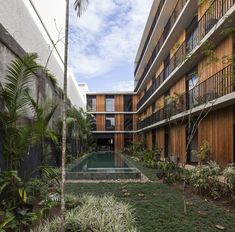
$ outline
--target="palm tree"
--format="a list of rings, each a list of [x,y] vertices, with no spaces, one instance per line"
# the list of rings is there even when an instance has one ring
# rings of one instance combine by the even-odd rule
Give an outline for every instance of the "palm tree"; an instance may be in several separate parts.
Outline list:
[[[42,149],[41,156],[41,161],[42,165],[45,165],[46,161],[47,151],[47,141],[52,141],[55,145],[58,141],[55,131],[53,129],[49,128],[49,124],[56,110],[58,105],[56,104],[52,101],[49,101],[45,102],[41,107],[28,93],[27,97],[28,96],[30,102],[30,106],[32,111],[35,116],[35,120],[32,126],[32,139],[34,143],[40,143]]]
[[[27,112],[27,107],[29,100],[27,96],[29,89],[29,85],[32,80],[34,73],[39,67],[36,62],[37,54],[28,54],[23,57],[13,60],[7,68],[7,73],[6,77],[5,82],[1,91],[1,97],[4,104],[3,109],[0,113],[0,120],[1,134],[3,134],[3,150],[7,166],[7,170],[17,170],[19,166],[19,162],[21,157],[27,149],[28,144],[28,140],[30,137],[30,127],[22,126],[22,120]],[[21,120],[21,124],[17,123]]]
[[[64,195],[65,177],[65,173],[66,153],[66,124],[67,104],[67,78],[68,58],[68,44],[69,24],[69,0],[66,0],[66,5],[65,26],[65,37],[64,58],[64,77],[63,98],[63,111],[62,120],[63,124],[62,131],[62,165],[61,196],[61,231],[64,232],[65,211],[65,200]],[[89,2],[89,0],[75,0],[74,6],[77,13],[79,17],[80,17],[82,13],[86,8]]]
[[[88,147],[89,140],[91,137],[91,133],[92,121],[90,116],[86,114],[82,108],[78,109],[75,107],[71,107],[73,108],[70,108],[67,114],[68,137],[71,144],[71,147],[75,147],[76,151],[76,153],[82,152],[86,152]]]

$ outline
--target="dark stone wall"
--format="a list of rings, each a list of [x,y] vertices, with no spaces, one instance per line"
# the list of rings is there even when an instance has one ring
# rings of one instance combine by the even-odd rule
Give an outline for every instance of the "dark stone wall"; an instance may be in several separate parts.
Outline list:
[[[51,121],[50,126],[51,128],[55,128],[57,123],[57,119],[62,116],[62,96],[61,92],[58,87],[53,85],[42,69],[35,73],[34,78],[30,86],[31,94],[36,100],[36,96],[40,96],[40,102],[46,102],[49,96],[53,97],[58,105],[57,109]],[[3,82],[6,75],[7,67],[13,59],[21,57],[25,55],[26,53],[22,48],[9,33],[5,29],[1,23],[0,26],[0,87]],[[30,149],[30,151],[22,157],[19,173],[21,177],[26,178],[32,177],[38,174],[36,170],[41,164],[41,156],[40,158],[41,151],[41,147],[38,145]],[[5,167],[4,160],[2,152],[2,146],[3,136],[0,132],[0,171],[3,171]],[[48,162],[51,165],[56,165],[56,156],[51,149],[51,154]],[[29,111],[26,116],[26,121],[32,121],[32,113]],[[3,106],[0,105],[1,110]]]

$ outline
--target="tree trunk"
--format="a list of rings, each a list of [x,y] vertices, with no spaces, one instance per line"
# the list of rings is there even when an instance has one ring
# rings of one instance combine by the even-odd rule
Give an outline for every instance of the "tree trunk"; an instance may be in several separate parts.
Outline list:
[[[67,105],[67,75],[68,55],[68,42],[69,22],[69,0],[66,0],[66,4],[65,33],[65,39],[64,58],[64,80],[63,99],[63,114],[62,119],[63,123],[62,134],[62,169],[61,188],[61,232],[64,232],[65,212],[65,171],[66,151],[66,125]]]

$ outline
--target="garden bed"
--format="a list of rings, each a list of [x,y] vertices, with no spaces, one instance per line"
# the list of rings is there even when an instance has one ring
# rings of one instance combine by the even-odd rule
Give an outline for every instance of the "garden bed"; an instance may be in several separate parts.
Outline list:
[[[85,183],[75,184],[71,183],[66,185],[66,192],[80,195],[85,193],[89,193],[102,196],[106,194],[111,194],[121,201],[127,202],[133,206],[135,210],[135,214],[137,225],[137,229],[142,232],[157,231],[161,232],[186,231],[210,231],[208,232],[223,230],[231,232],[234,231],[235,225],[235,217],[233,213],[234,211],[226,207],[226,202],[223,207],[219,202],[213,201],[200,197],[194,192],[187,188],[186,196],[187,208],[187,213],[183,213],[183,203],[182,184],[177,184],[167,185],[162,183],[156,176],[156,171],[157,170],[145,167],[140,163],[136,161],[132,161],[140,171],[144,173],[153,182],[143,183]]]

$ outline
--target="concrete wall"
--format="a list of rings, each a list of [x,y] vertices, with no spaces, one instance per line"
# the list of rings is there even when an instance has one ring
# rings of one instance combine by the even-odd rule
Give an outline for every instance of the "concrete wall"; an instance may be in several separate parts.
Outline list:
[[[30,87],[31,94],[36,100],[37,92],[39,90],[40,102],[46,102],[47,100],[54,99],[58,105],[57,109],[49,126],[53,127],[56,125],[57,121],[62,115],[62,95],[59,93],[58,88],[55,88],[49,79],[44,76],[43,72],[38,71],[33,77]],[[13,59],[24,56],[26,53],[23,49],[6,30],[0,23],[0,84],[4,86],[4,78],[7,72],[7,67]],[[23,158],[21,164],[22,168],[20,169],[20,173],[22,177],[30,173],[39,165],[41,160],[40,155],[40,149],[33,147]],[[2,153],[2,134],[0,130],[0,171],[4,169],[4,161]],[[33,116],[31,111],[29,109],[25,120],[29,120]],[[2,107],[0,104],[0,110]]]
[[[33,3],[47,30],[49,31],[51,39],[56,43],[59,36],[59,31],[61,31],[60,40],[64,35],[65,0],[30,0],[0,0],[0,22],[21,47],[27,52],[36,52],[39,56],[39,63],[44,66],[46,65],[50,52],[53,47],[52,43],[43,26],[31,3]],[[63,85],[63,43],[61,41],[56,45],[57,51],[54,49],[48,64],[48,69],[55,75],[59,85],[61,88]],[[70,71],[68,77],[68,96],[71,100],[71,104],[85,108],[85,100],[83,98],[75,79]]]

